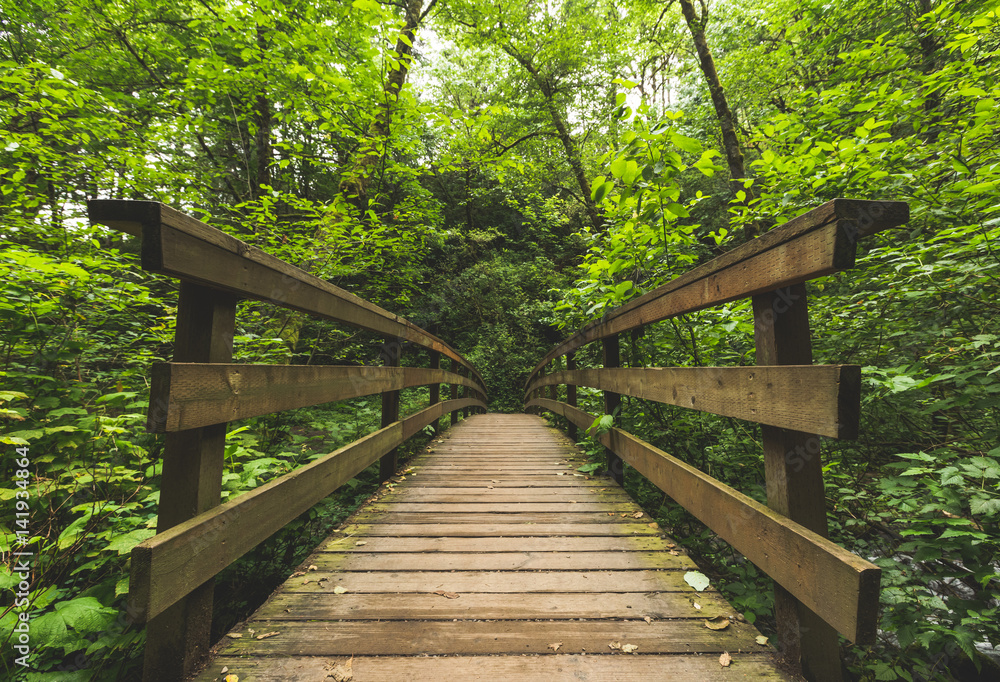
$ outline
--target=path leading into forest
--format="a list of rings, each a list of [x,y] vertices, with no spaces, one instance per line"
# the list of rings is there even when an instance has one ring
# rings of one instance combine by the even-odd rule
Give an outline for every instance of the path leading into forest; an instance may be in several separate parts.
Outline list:
[[[736,612],[715,590],[696,591],[684,578],[695,566],[611,479],[584,476],[575,470],[587,460],[571,442],[537,416],[486,414],[471,417],[445,432],[327,541],[304,563],[247,622],[230,632],[199,680],[221,680],[234,673],[241,682],[288,680],[632,680],[790,679],[775,665],[773,648],[757,643],[758,630],[735,618]]]

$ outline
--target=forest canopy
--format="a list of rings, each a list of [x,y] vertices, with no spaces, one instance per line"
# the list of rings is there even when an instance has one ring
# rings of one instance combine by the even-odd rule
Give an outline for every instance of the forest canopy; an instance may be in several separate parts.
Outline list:
[[[30,680],[112,680],[134,677],[145,634],[124,620],[128,551],[154,533],[163,441],[143,431],[150,364],[171,359],[177,301],[176,283],[141,272],[137,238],[88,223],[88,198],[160,200],[418,324],[451,344],[479,367],[496,411],[521,411],[525,378],[559,338],[686,271],[834,197],[906,201],[912,219],[859,245],[858,268],[808,285],[815,361],[863,366],[861,438],[822,443],[830,537],[883,568],[879,644],[843,649],[857,680],[969,679],[975,670],[996,676],[1000,628],[1000,26],[996,1],[948,0],[191,0],[0,0],[0,536],[5,565],[0,638],[12,633],[17,449],[30,447],[32,549],[41,558],[29,582],[33,625],[48,644],[31,655]],[[377,397],[230,424],[223,497],[234,497],[378,427]],[[764,502],[759,428],[633,399],[616,416],[624,428]],[[380,338],[251,300],[238,306],[234,361],[297,364],[377,364]],[[753,316],[746,301],[682,316],[622,340],[624,366],[754,365]],[[625,486],[694,557],[746,619],[773,632],[771,581],[637,476]],[[273,580],[316,544],[374,486],[376,474],[359,477],[221,577],[221,629],[254,605],[246,587]],[[600,394],[580,391],[581,407],[601,415]],[[580,351],[579,366],[600,366],[599,348]],[[404,409],[415,409],[423,396],[404,391]]]

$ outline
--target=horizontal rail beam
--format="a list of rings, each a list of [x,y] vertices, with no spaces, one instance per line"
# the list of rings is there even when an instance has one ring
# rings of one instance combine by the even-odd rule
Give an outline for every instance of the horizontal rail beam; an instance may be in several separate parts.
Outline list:
[[[469,368],[484,386],[474,367],[446,343],[410,322],[342,289],[159,202],[114,200],[92,200],[87,203],[90,220],[133,235],[141,234],[141,257],[143,270],[167,275],[334,320],[420,345],[444,354]]]
[[[876,566],[663,451],[617,428],[613,428],[596,438],[691,513],[849,640],[859,644],[872,643],[875,639],[881,569]],[[541,398],[529,401],[525,407],[539,407],[561,415],[581,428],[587,428],[595,421],[592,415],[560,402]]]
[[[206,363],[158,363],[153,365],[147,430],[151,432],[172,432],[345,399],[436,383],[460,384],[481,393],[481,388],[473,379],[443,370],[407,367],[361,366],[257,365]]]
[[[167,530],[137,545],[131,552],[130,605],[139,621],[144,622],[159,614],[218,573],[359,473],[442,414],[469,406],[486,406],[475,398],[439,403],[372,433],[336,451]]]
[[[906,202],[834,199],[696,268],[610,312],[560,343],[535,367],[529,379],[552,360],[591,342],[671,317],[799,283],[854,267],[857,239],[905,222],[910,215]]]
[[[596,369],[568,371],[562,370],[536,378],[528,388],[528,392],[545,385],[564,384],[590,387],[663,403],[839,439],[854,439],[858,433],[861,376],[860,367],[855,365],[783,366]]]

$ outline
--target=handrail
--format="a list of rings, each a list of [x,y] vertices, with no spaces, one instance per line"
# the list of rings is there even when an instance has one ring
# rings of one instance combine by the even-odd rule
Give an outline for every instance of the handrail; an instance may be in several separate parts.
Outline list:
[[[836,632],[857,643],[872,643],[876,633],[880,569],[826,539],[826,519],[818,436],[846,439],[858,437],[861,368],[853,365],[813,366],[804,282],[854,266],[857,239],[906,222],[909,208],[905,203],[834,199],[612,311],[557,344],[533,370],[525,386],[525,410],[547,410],[566,418],[571,429],[591,427],[596,417],[576,407],[576,386],[587,386],[604,390],[604,413],[616,413],[622,394],[761,423],[768,499],[767,507],[615,426],[595,436],[606,447],[609,472],[622,483],[621,462],[627,462],[775,580],[779,640],[791,659],[800,662],[807,678],[840,679],[827,670],[840,670]],[[753,299],[757,367],[619,368],[618,335],[673,316],[744,298]],[[604,368],[576,369],[576,350],[597,340],[604,344]],[[567,369],[546,368],[565,354]],[[558,401],[558,386],[567,385],[567,402]]]
[[[181,279],[173,362],[153,365],[147,430],[166,434],[156,536],[132,548],[128,611],[134,622],[147,624],[144,680],[173,680],[188,676],[210,645],[213,576],[376,461],[383,481],[396,472],[396,447],[450,412],[453,424],[459,415],[486,411],[486,386],[474,366],[445,342],[404,319],[159,202],[96,200],[87,203],[91,220],[140,237],[142,269]],[[226,428],[229,421],[377,393],[382,394],[382,428],[307,465],[298,468],[224,504],[220,504]],[[385,366],[283,366],[231,364],[236,305],[239,297],[256,299],[383,334],[391,341]],[[430,386],[430,406],[401,420],[398,391],[414,386]],[[399,367],[400,341],[429,349],[431,368]],[[441,384],[451,384],[451,400],[439,401]],[[451,359],[451,372],[440,368],[441,354]],[[456,398],[457,386],[463,386],[463,397]]]
[[[526,382],[526,387],[541,369],[553,360],[592,342],[682,314],[800,283],[853,267],[857,239],[906,222],[909,216],[907,204],[903,202],[838,199],[830,201],[698,267],[602,316],[600,320],[590,323],[552,349],[534,369]]]

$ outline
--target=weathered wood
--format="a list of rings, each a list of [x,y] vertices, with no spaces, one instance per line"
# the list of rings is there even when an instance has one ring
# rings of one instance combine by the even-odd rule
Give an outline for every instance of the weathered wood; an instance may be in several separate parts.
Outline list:
[[[906,202],[835,199],[821,205],[642,296],[606,314],[601,321],[591,324],[559,344],[542,359],[529,378],[553,359],[593,341],[680,314],[806,281],[853,266],[857,239],[906,222],[910,214]]]
[[[508,594],[478,593],[463,593],[456,599],[443,598],[429,590],[425,593],[357,594],[278,593],[260,610],[256,617],[276,621],[409,619],[444,620],[473,618],[504,620],[548,619],[561,620],[588,618],[615,618],[631,610],[637,618],[663,619],[726,616],[733,615],[733,608],[717,593],[706,593],[698,596],[699,610],[694,607],[694,599],[683,600],[670,593],[604,593],[596,604],[592,593],[539,593],[528,599],[513,600]]]
[[[544,551],[571,552],[612,552],[668,551],[673,544],[663,537],[646,535],[633,537],[621,536],[576,537],[570,536],[498,537],[403,537],[397,538],[367,537],[360,546],[356,537],[335,536],[328,539],[318,548],[318,552],[438,552],[442,553],[457,552],[540,552]]]
[[[165,443],[157,524],[158,537],[219,504],[224,460],[226,424],[219,424],[170,435]],[[143,679],[149,682],[176,679],[190,673],[205,655],[211,643],[210,632],[214,586],[204,579],[180,596],[185,598],[173,601],[171,608],[158,614],[149,624],[145,650]],[[232,295],[185,282],[180,289],[175,337],[174,359],[183,362],[225,363],[232,359],[236,298]],[[130,605],[134,607],[142,596],[130,587]]]
[[[437,404],[440,400],[440,384],[444,382],[436,381],[429,385],[429,405]],[[430,370],[440,370],[441,353],[431,350],[430,352]],[[432,424],[433,430],[436,435],[440,432],[440,425],[439,420],[435,420]]]
[[[827,536],[825,497],[819,439],[813,429],[792,427],[786,424],[762,425],[762,434],[768,506],[823,537]],[[780,291],[774,291],[752,297],[757,365],[809,365],[812,360],[806,289],[802,283]],[[813,611],[814,607],[797,599],[781,585],[775,585],[775,605],[779,647],[790,662],[800,665],[806,679],[838,682],[842,679],[839,642],[836,632]],[[874,621],[876,603],[867,605]]]
[[[387,390],[381,393],[381,427],[385,428],[399,420],[400,390]],[[381,354],[384,365],[388,368],[399,368],[402,351],[402,344],[393,339],[389,339],[383,345]],[[396,473],[398,461],[398,449],[393,447],[381,457],[379,466],[380,474],[380,481],[384,482]],[[407,438],[403,435],[402,440]]]
[[[599,680],[609,682],[628,682],[663,679],[666,673],[676,680],[697,680],[701,682],[732,682],[733,678],[766,681],[788,680],[787,676],[774,668],[769,654],[739,652],[730,667],[720,667],[717,656],[672,654],[669,658],[669,673],[665,672],[666,663],[658,656],[532,655],[505,656],[349,657],[340,658],[296,656],[251,658],[221,657],[215,660],[212,667],[198,678],[198,682],[215,682],[225,676],[220,670],[237,673],[241,682],[296,682],[328,679],[332,665],[352,663],[353,680],[515,680],[519,682],[551,682],[555,680]]]
[[[618,335],[611,335],[602,339],[602,360],[605,368],[620,368],[620,344]],[[609,448],[605,448],[606,462],[606,472],[620,486],[624,484],[624,464],[621,458]],[[621,403],[621,397],[619,393],[605,389],[603,393],[604,415],[611,415],[616,423]]]
[[[567,398],[566,403],[573,407],[577,407],[577,384],[567,382]],[[570,373],[576,370],[576,358],[575,353],[571,352],[566,355],[567,373]],[[578,438],[577,426],[570,421],[567,430],[567,435],[571,441],[576,442]]]
[[[861,371],[857,365],[786,365],[782,366],[596,369],[556,372],[536,379],[532,387],[556,383],[575,384],[687,408],[840,439],[857,438],[859,420]]]
[[[130,598],[140,620],[155,617],[193,589],[204,583],[241,556],[328,495],[402,441],[402,423],[396,422],[324,457],[269,482],[228,502],[173,527],[136,546],[131,553]]]
[[[467,367],[475,374],[475,369],[447,344],[408,321],[348,292],[159,202],[114,200],[89,200],[88,207],[89,220],[133,234],[142,233],[142,266],[145,271],[160,273],[335,320],[423,346],[442,353]]]
[[[458,399],[458,385],[453,383],[450,387],[450,399],[454,401],[454,400]],[[457,411],[452,411],[450,415],[450,423],[453,427],[459,422],[459,415]],[[451,368],[452,372],[460,374],[460,370],[454,360],[452,360]]]
[[[429,384],[434,387],[442,382],[476,387],[472,379],[443,370],[406,367],[356,366],[258,365],[174,363],[153,364],[150,406],[147,427],[151,432],[178,431],[296,408]]]
[[[730,544],[852,642],[869,643],[874,640],[878,610],[880,569],[823,537],[630,434],[614,428],[597,438]],[[593,416],[562,403],[541,399],[532,403],[561,415],[581,426],[592,424]]]
[[[445,414],[450,413],[454,414],[458,411],[472,406],[485,408],[485,404],[477,398],[461,398],[437,403],[402,420],[403,440],[407,440],[425,427],[431,424]]]
[[[565,552],[546,551],[534,553],[523,552],[460,553],[456,552],[422,553],[325,553],[314,555],[312,561],[320,570],[333,573],[348,569],[358,571],[445,571],[460,570],[483,571],[544,570],[570,571],[619,570],[641,570],[653,565],[666,569],[679,568],[694,570],[694,566],[687,557],[676,557],[664,552]]]

